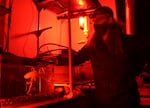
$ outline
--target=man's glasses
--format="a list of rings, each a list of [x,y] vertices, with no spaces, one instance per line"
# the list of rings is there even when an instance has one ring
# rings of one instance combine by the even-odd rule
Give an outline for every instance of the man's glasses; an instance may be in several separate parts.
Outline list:
[[[96,14],[89,14],[89,18],[91,18],[91,19],[96,17]]]
[[[91,19],[96,17],[99,16],[103,16],[104,17],[105,16],[107,18],[111,17],[111,16],[107,14],[103,15],[105,14],[102,15],[93,13],[94,14],[89,14],[89,18],[91,18]]]

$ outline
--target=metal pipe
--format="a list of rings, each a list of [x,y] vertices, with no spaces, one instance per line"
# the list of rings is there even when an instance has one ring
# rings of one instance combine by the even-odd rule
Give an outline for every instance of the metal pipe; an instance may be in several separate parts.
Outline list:
[[[6,46],[6,52],[9,52],[9,48],[10,38],[10,31],[11,23],[12,9],[12,0],[9,0],[9,11],[10,11],[8,15],[8,29],[7,33]]]
[[[71,0],[68,0],[68,34],[69,32],[68,37],[68,42],[69,46],[68,51],[69,65],[69,80],[70,92],[70,96],[69,97],[71,98],[73,94],[72,93],[72,55],[71,48],[72,50],[71,39]]]
[[[134,35],[133,34],[135,33],[134,28],[134,0],[126,0],[125,5],[125,9],[126,23],[126,34]]]

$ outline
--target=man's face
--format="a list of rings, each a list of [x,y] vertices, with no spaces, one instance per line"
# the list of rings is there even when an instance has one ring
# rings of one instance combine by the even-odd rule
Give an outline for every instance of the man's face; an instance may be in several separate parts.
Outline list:
[[[109,17],[105,16],[107,15],[101,14],[97,14],[99,15],[95,15],[93,18],[93,23],[94,25],[93,26],[96,33],[97,34],[101,37],[102,37],[108,32],[109,28]]]

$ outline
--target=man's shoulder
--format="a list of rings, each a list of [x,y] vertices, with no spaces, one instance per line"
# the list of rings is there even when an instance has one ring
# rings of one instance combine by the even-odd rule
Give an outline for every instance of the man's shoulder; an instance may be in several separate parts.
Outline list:
[[[124,34],[123,32],[122,36],[123,38],[128,39],[136,39],[136,36],[133,34]]]
[[[137,37],[135,35],[123,34],[122,35],[122,42],[123,46],[130,49],[133,48],[137,47],[138,43]]]
[[[127,42],[137,42],[137,37],[135,35],[123,34],[122,35],[122,41]]]

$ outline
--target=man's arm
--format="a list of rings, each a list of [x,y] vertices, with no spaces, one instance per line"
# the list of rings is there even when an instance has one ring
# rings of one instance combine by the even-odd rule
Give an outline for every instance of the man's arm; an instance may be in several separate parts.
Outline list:
[[[72,59],[73,65],[78,65],[85,62],[86,61],[90,59],[90,56],[88,48],[85,46],[83,46],[78,52],[73,55],[72,54]]]

